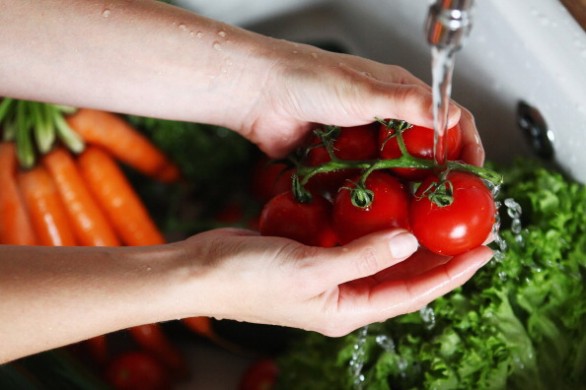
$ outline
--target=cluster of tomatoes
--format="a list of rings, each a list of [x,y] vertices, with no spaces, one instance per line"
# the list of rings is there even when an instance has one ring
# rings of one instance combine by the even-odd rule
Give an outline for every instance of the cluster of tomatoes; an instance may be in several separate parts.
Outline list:
[[[447,162],[440,170],[433,160],[434,130],[409,124],[403,121],[388,120],[355,127],[324,126],[314,131],[310,138],[290,159],[294,164],[277,163],[273,165],[272,196],[264,205],[259,222],[260,233],[264,235],[291,238],[307,245],[326,247],[342,245],[367,234],[381,230],[399,228],[411,231],[423,246],[435,253],[452,256],[465,252],[483,244],[492,231],[495,220],[496,209],[492,192],[478,172],[484,171],[460,161],[462,146],[462,133],[459,126],[448,129],[445,135]]]

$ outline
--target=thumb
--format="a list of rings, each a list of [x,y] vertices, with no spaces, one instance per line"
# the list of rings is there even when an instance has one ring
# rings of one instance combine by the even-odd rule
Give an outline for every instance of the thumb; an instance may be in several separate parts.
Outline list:
[[[316,263],[316,267],[324,267],[323,272],[316,271],[333,284],[339,284],[373,275],[408,258],[418,249],[418,243],[415,237],[405,230],[398,229],[392,231],[378,232],[357,239],[341,247],[327,249],[328,260]]]
[[[388,118],[402,119],[412,124],[432,128],[434,127],[433,118],[433,100],[431,91],[427,88],[418,84],[393,84],[383,83],[375,94],[369,99],[363,99],[362,102],[368,102],[368,107],[363,108],[368,111],[379,110],[376,115],[379,116],[383,114]],[[452,101],[450,100],[448,114],[448,127],[454,126],[459,122],[461,114],[461,109]]]

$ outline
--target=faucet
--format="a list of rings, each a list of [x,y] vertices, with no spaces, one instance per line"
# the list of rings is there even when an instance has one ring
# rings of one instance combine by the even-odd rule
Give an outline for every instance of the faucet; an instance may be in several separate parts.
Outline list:
[[[426,30],[427,40],[430,45],[440,48],[449,48],[455,51],[461,47],[463,41],[468,35],[472,26],[471,10],[475,0],[437,0],[430,6],[426,24]]]

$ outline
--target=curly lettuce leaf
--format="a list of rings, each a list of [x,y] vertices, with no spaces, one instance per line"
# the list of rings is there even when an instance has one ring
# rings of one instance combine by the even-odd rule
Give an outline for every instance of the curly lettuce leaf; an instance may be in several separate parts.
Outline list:
[[[531,162],[520,162],[504,170],[506,184],[502,190],[502,199],[512,197],[523,206],[523,228],[519,236],[508,227],[500,231],[508,247],[502,258],[494,260],[481,270],[464,286],[430,304],[433,321],[420,313],[413,313],[369,326],[362,372],[365,378],[360,387],[371,389],[578,389],[586,387],[586,290],[584,286],[586,274],[586,187]],[[330,339],[314,334],[300,338],[280,360],[282,371],[278,388],[357,388],[355,378],[349,367],[357,337],[357,332],[340,339]],[[503,213],[503,222],[507,224],[507,214]],[[384,336],[388,342],[377,342]]]

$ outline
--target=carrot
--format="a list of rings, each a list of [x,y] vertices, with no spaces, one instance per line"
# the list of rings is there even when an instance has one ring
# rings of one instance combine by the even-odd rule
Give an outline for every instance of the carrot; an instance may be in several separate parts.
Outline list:
[[[147,324],[133,327],[128,329],[130,334],[139,346],[154,354],[169,368],[178,379],[183,379],[188,376],[189,370],[187,363],[180,350],[175,347],[166,336],[162,328],[159,324]]]
[[[36,239],[34,230],[26,210],[26,207],[19,191],[15,176],[16,168],[16,149],[14,144],[9,142],[0,143],[0,244],[23,245],[36,245]]]
[[[44,156],[42,161],[55,182],[68,215],[76,238],[79,244],[87,246],[119,246],[120,242],[109,222],[88,189],[81,175],[71,154],[62,148],[57,148]]]
[[[90,146],[78,157],[78,165],[81,173],[86,182],[88,187],[111,222],[114,229],[124,244],[134,246],[163,244],[165,241],[163,236],[151,218],[146,208],[137,194],[114,159],[108,153],[96,146]]]
[[[81,136],[87,143],[101,146],[119,160],[148,176],[156,178],[164,182],[171,182],[179,179],[179,170],[154,144],[118,115],[108,112],[83,108],[78,110],[67,118],[68,125]]]
[[[72,246],[76,244],[72,228],[68,218],[67,213],[56,186],[52,178],[43,166],[39,165],[28,171],[23,171],[18,174],[18,184],[31,219],[35,231],[38,238],[38,244],[52,246]]]

